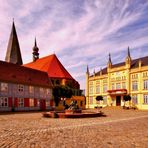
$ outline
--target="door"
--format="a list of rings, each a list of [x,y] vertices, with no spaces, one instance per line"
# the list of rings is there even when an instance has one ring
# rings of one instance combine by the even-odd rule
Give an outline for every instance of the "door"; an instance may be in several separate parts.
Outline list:
[[[41,99],[40,102],[40,110],[46,110],[46,103],[44,99]]]
[[[116,106],[120,106],[121,104],[121,96],[116,96]]]

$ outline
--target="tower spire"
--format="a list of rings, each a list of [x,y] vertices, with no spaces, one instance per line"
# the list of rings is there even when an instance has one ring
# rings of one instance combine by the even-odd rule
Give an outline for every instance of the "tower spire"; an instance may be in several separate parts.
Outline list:
[[[126,56],[130,57],[130,50],[128,45],[128,55]]]
[[[13,63],[16,64],[21,65],[23,64],[21,54],[19,43],[16,31],[14,20],[14,17],[13,19],[12,27],[11,31],[8,44],[7,49],[5,60],[7,62]]]
[[[89,76],[89,68],[87,64],[87,70],[86,72]]]
[[[33,46],[37,47],[36,36],[35,39],[35,45]]]
[[[127,54],[126,61],[125,62],[127,67],[130,68],[132,59],[131,58],[130,53],[130,49],[128,45]]]
[[[112,63],[111,58],[111,54],[109,52],[109,63]]]
[[[109,53],[108,66],[108,68],[111,68],[112,64],[111,58],[111,54]]]
[[[33,56],[33,61],[37,61],[35,60],[39,59],[39,51],[38,53],[39,49],[37,46],[36,36],[35,39],[33,50],[33,54],[32,52]]]

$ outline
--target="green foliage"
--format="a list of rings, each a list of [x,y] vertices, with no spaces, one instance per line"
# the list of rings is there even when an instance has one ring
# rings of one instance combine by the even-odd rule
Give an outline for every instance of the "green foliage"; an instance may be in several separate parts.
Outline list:
[[[97,95],[96,100],[99,101],[103,100],[103,96],[98,96]]]
[[[53,93],[55,104],[57,107],[59,103],[61,98],[71,98],[72,94],[73,96],[72,91],[69,87],[65,86],[55,86],[53,89]]]
[[[125,102],[128,101],[132,100],[131,99],[131,96],[129,95],[125,95],[123,98]]]

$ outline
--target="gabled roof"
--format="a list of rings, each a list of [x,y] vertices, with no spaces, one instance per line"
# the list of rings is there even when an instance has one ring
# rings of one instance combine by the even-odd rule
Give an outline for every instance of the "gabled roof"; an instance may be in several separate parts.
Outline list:
[[[6,58],[5,56],[5,61],[8,62],[16,64],[21,65],[23,64],[21,54],[19,43],[16,31],[14,22],[13,21],[12,28],[8,44],[7,49]]]
[[[64,67],[58,59],[56,55],[54,54],[47,56],[36,60],[36,61],[23,65],[23,66],[28,67],[34,69],[40,70],[48,73],[48,76],[52,78],[61,78],[70,79],[74,80],[72,76],[69,73]]]
[[[31,85],[47,87],[51,87],[52,85],[52,84],[47,74],[47,73],[40,71],[28,68],[18,65],[12,63],[8,63],[3,61],[0,61],[0,81],[5,82],[9,82],[21,84]]]

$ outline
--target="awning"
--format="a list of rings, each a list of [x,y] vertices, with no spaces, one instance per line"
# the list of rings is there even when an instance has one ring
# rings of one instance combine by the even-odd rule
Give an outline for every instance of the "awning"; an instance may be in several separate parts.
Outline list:
[[[122,94],[120,95],[127,94],[127,89],[117,89],[113,90],[109,90],[107,91],[109,95],[115,95]]]

